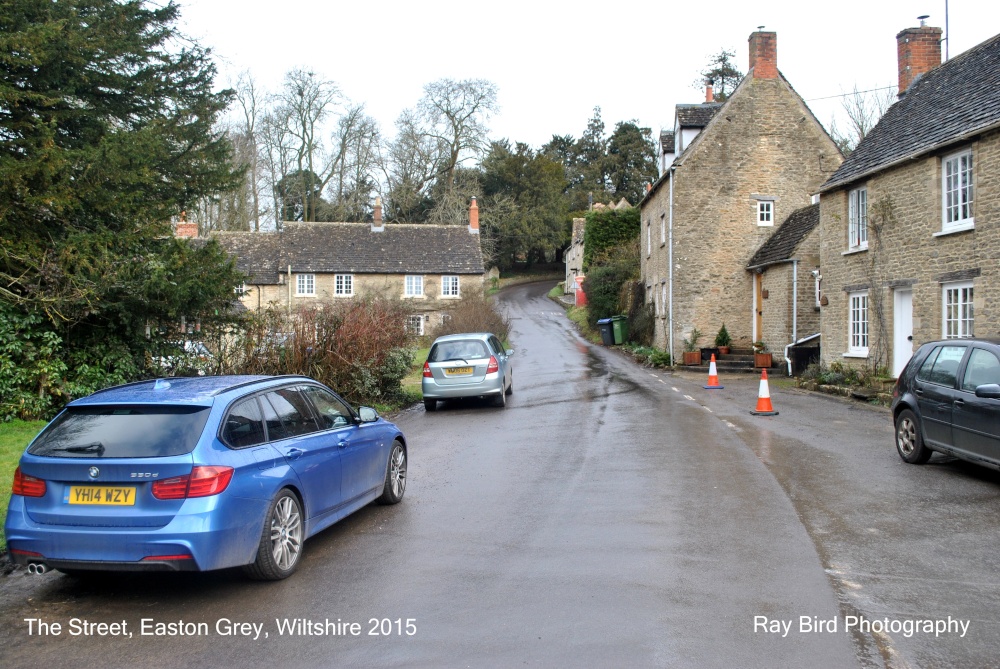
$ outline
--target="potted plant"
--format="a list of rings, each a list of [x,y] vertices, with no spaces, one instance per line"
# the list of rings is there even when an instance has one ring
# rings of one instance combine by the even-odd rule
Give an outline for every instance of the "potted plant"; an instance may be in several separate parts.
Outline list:
[[[684,344],[683,361],[685,365],[699,365],[701,361],[701,354],[698,348],[698,343],[701,337],[701,333],[697,328],[693,328],[688,338],[684,340]]]
[[[723,323],[715,338],[715,345],[718,349],[720,354],[725,355],[730,353],[731,347],[731,338],[724,323]]]
[[[762,341],[753,342],[754,360],[754,366],[757,368],[770,368],[772,365],[772,353],[767,351],[767,345]]]

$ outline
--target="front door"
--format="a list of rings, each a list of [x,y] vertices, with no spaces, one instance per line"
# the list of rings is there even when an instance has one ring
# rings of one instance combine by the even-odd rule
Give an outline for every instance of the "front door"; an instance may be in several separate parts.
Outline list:
[[[912,289],[899,289],[894,292],[893,351],[893,376],[898,378],[913,352],[912,336],[913,332],[912,319]]]

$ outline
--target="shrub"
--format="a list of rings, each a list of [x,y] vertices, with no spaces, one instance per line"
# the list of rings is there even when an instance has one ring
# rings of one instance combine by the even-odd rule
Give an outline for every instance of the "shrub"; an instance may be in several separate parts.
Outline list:
[[[436,333],[440,335],[468,332],[490,332],[494,334],[504,342],[508,341],[511,327],[510,318],[501,309],[493,299],[482,295],[474,294],[463,298],[449,313],[448,317]]]
[[[313,377],[335,389],[349,401],[356,404],[389,404],[401,399],[400,382],[412,365],[411,338],[406,328],[407,309],[401,302],[379,297],[358,297],[316,307],[303,308],[289,316],[280,309],[272,308],[247,315],[241,327],[218,340],[218,363],[220,374],[300,374]]]
[[[622,294],[624,285],[638,277],[639,271],[639,259],[638,238],[629,243],[616,247],[601,255],[596,257],[582,285],[587,298],[591,323],[628,311],[629,304],[623,304]]]

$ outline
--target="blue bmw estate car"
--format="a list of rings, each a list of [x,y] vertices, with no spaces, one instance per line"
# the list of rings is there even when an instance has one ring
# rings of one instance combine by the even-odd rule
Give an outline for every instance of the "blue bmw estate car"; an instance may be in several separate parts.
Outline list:
[[[16,471],[5,527],[9,553],[14,561],[40,573],[52,568],[71,574],[91,570],[209,570],[242,566],[252,579],[277,580],[293,574],[300,562],[304,540],[373,501],[396,505],[405,494],[408,444],[399,429],[366,406],[356,410],[328,388],[305,376],[232,376],[158,379],[106,389],[70,403],[28,446]]]

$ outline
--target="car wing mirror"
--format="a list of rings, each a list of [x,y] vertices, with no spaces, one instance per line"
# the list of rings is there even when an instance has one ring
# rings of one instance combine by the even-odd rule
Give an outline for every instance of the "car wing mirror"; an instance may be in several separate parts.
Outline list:
[[[513,349],[509,349],[505,352],[507,356],[511,356],[514,355],[515,351]]]
[[[977,397],[997,399],[1000,399],[1000,384],[985,384],[976,387],[975,394]]]
[[[363,406],[358,409],[359,417],[362,423],[370,423],[378,420],[379,416],[376,410],[369,407]]]

